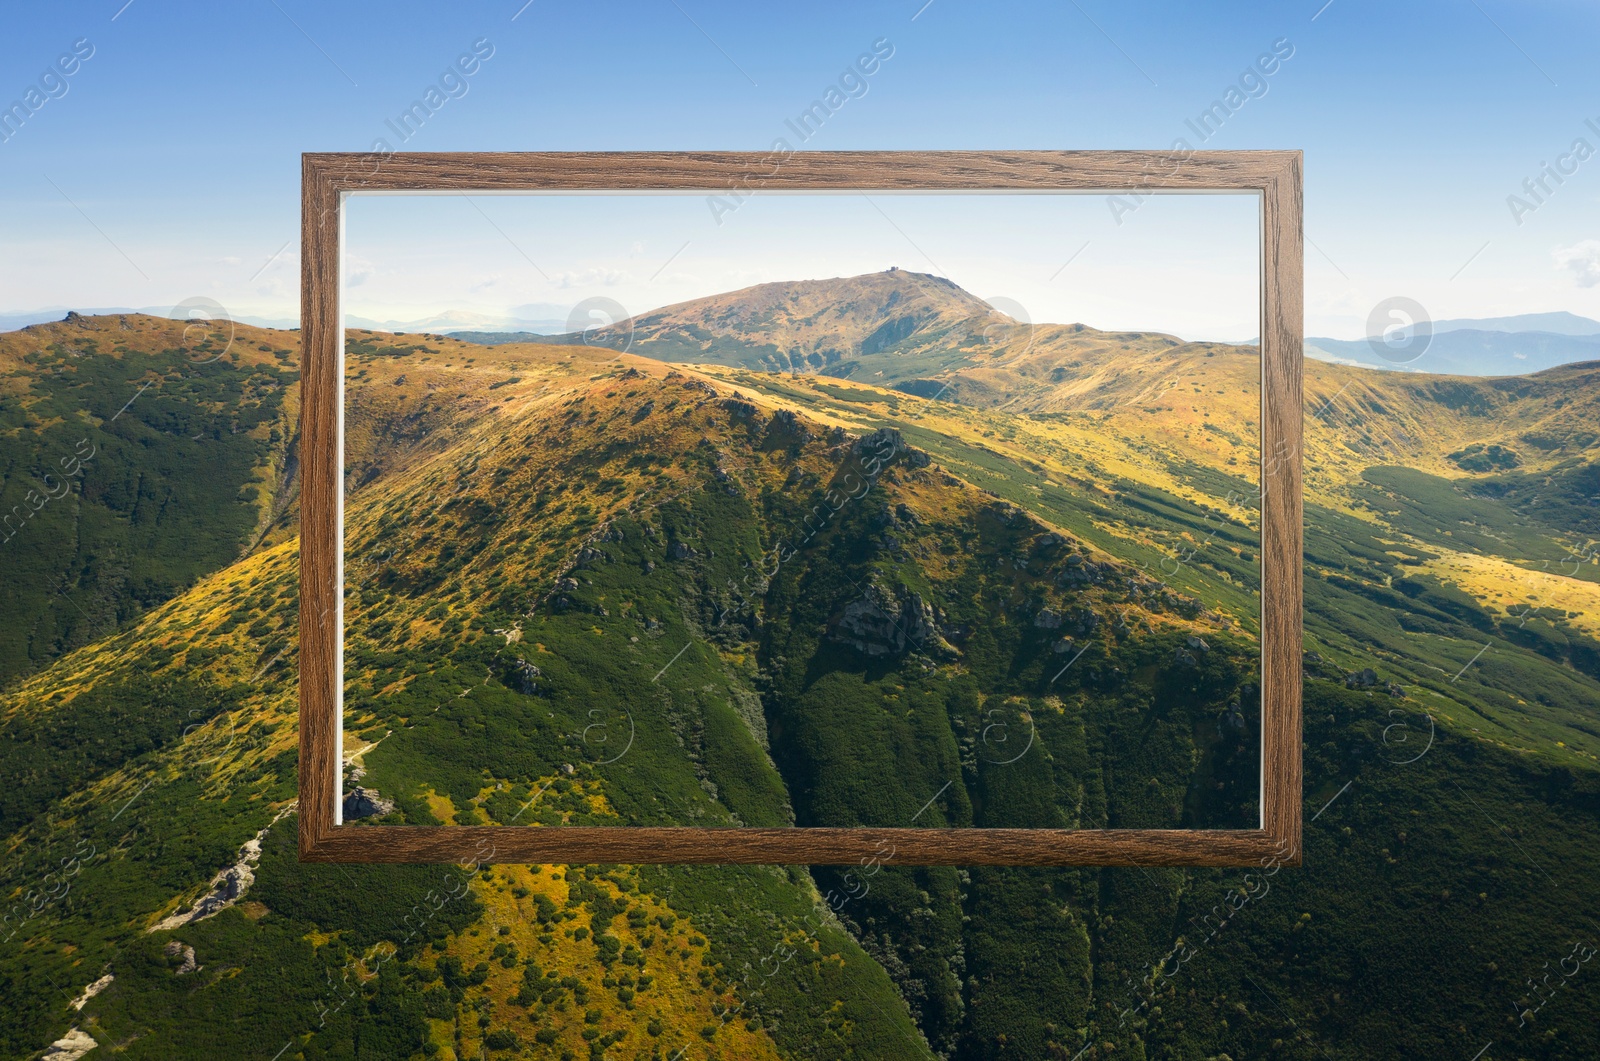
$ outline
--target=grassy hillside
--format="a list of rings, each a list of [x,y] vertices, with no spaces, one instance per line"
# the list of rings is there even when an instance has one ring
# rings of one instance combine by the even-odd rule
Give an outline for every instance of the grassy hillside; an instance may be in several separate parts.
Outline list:
[[[347,726],[364,741],[360,782],[395,804],[378,822],[586,823],[1246,825],[1255,813],[1251,650],[1197,604],[933,467],[891,432],[854,436],[714,392],[696,377],[634,369],[498,420],[408,476],[376,483],[350,533],[351,550],[393,549],[348,599]],[[961,1034],[959,957],[966,945],[956,872],[888,869],[854,916],[866,923],[901,919],[931,901],[938,924],[914,939],[871,940],[930,1040],[947,1050]],[[764,1015],[773,1000],[749,1000],[746,1011]],[[838,891],[846,883],[830,872],[818,884]]]
[[[1008,334],[1016,323],[944,278],[898,270],[832,280],[770,283],[659,309],[604,328],[551,339],[628,351],[658,360],[747,366],[771,370],[813,371],[840,376],[891,369],[895,379],[944,368],[960,361],[960,346],[987,344],[994,335]]]
[[[224,321],[196,324],[130,314],[70,319],[0,335],[0,539],[12,605],[0,637],[0,685],[32,671],[71,649],[95,640],[261,545],[282,541],[294,532],[298,501],[298,341],[296,335]],[[604,351],[568,350],[556,357],[520,356],[514,347],[480,365],[481,347],[435,336],[393,337],[353,331],[347,352],[352,365],[352,399],[346,418],[348,488],[352,494],[374,478],[442,448],[490,407],[537,390],[551,380],[588,374],[612,360]]]
[[[1366,464],[1341,452],[1351,420],[1372,416],[1366,397],[1351,399],[1349,387],[1340,397],[1340,430],[1309,418],[1306,645],[1329,677],[1373,669],[1466,734],[1573,763],[1593,764],[1600,753],[1600,651],[1592,606],[1600,569],[1583,521],[1562,518],[1582,500],[1534,502],[1527,486],[1510,487],[1503,473],[1456,473],[1454,479],[1400,464]],[[748,394],[760,395],[859,431],[894,423],[951,471],[1142,569],[1250,628],[1259,573],[1253,465],[1260,459],[1247,422],[1223,400],[1188,398],[1207,429],[1193,427],[1169,397],[1159,405],[1017,415],[812,378],[731,371],[718,374]],[[1536,378],[1524,388],[1544,399],[1519,425],[1516,402],[1453,423],[1449,407],[1430,418],[1421,409],[1426,396],[1456,391],[1409,382],[1384,398],[1430,428],[1437,445],[1464,448],[1473,423],[1491,423],[1503,434],[1526,434],[1537,423],[1554,444],[1540,458],[1542,489],[1566,498],[1558,468],[1589,469],[1593,455],[1567,409],[1600,387],[1600,378],[1560,369],[1558,379]],[[1236,393],[1227,381],[1248,355],[1214,359],[1220,379],[1206,377],[1211,388]],[[1165,391],[1175,393],[1200,371],[1175,357]],[[1486,409],[1508,388],[1497,380],[1461,384],[1481,388]],[[1408,452],[1389,450],[1389,461],[1413,463]]]
[[[1586,989],[1600,808],[1591,483],[1594,382],[1581,365],[1519,380],[1453,380],[1310,366],[1307,452],[1306,865],[1279,871],[919,869],[884,858],[848,871],[779,867],[496,866],[488,849],[445,867],[302,866],[293,859],[296,560],[291,489],[227,552],[182,552],[187,578],[7,690],[1,750],[0,1057],[32,1057],[74,1027],[107,1055],[426,1058],[1378,1058],[1474,1056],[1574,1059],[1600,1055],[1600,996]],[[348,347],[346,780],[376,796],[363,823],[1236,824],[1254,812],[1253,665],[1258,557],[1251,351],[1077,334],[1124,355],[1045,363],[924,398],[861,377],[770,375],[740,361],[678,370],[607,350],[352,333]],[[826,346],[872,315],[823,314],[820,287],[783,325]],[[913,328],[897,339],[916,372],[977,355]],[[8,369],[6,399],[37,405],[33,338]],[[267,332],[255,372],[288,364]],[[150,455],[190,440],[144,435]]]
[[[64,652],[94,640],[191,585],[197,577],[234,561],[269,531],[294,485],[289,455],[296,435],[298,378],[292,337],[225,322],[206,330],[141,315],[73,319],[0,336],[0,544],[4,552],[9,621],[0,627],[0,683],[47,664]]]

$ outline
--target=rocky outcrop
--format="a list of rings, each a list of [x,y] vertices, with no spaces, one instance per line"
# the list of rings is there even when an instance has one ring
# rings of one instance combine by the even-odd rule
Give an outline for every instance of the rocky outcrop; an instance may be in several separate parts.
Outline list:
[[[343,802],[343,816],[346,821],[369,817],[381,817],[390,813],[395,809],[395,802],[383,797],[375,790],[357,786],[346,793]]]
[[[581,611],[594,610],[572,596],[580,589],[580,583],[575,577],[563,576],[556,581],[549,599],[552,610],[558,614],[574,610]]]
[[[181,962],[173,974],[179,976],[196,971],[199,967],[196,963],[194,948],[177,940],[171,940],[164,947],[164,953],[168,958],[181,956]]]
[[[73,1026],[62,1038],[52,1043],[41,1056],[41,1061],[76,1061],[98,1045],[96,1040],[78,1028]]]
[[[766,442],[773,444],[789,444],[804,443],[812,438],[811,433],[800,419],[792,410],[781,409],[773,413],[767,429]]]
[[[1391,697],[1404,698],[1406,694],[1404,687],[1394,683],[1381,680],[1373,669],[1366,668],[1360,671],[1348,674],[1344,679],[1345,686],[1350,689],[1381,690]]]
[[[211,890],[190,909],[167,917],[149,928],[148,932],[171,930],[212,916],[233,905],[244,896],[255,879],[255,869],[261,858],[262,844],[269,830],[279,821],[298,807],[295,800],[279,811],[272,821],[241,847],[236,863],[218,872],[211,882]]]
[[[737,484],[731,474],[719,464],[712,467],[712,474],[714,479],[723,486],[725,492],[731,496],[736,496],[739,492]],[[717,457],[718,461],[722,459],[719,453]]]
[[[1063,569],[1056,579],[1057,585],[1066,588],[1079,588],[1092,585],[1102,585],[1115,574],[1115,567],[1109,563],[1099,563],[1077,554],[1066,556],[1063,562]]]
[[[962,645],[969,639],[973,632],[973,627],[968,624],[941,623],[939,629],[946,641],[956,646]]]
[[[1366,689],[1375,687],[1379,684],[1376,672],[1369,667],[1358,672],[1354,672],[1346,676],[1344,683],[1347,688],[1356,689]]]
[[[871,466],[868,471],[873,474],[895,464],[914,469],[926,468],[931,462],[929,455],[906,444],[900,432],[896,428],[884,427],[864,435],[857,439],[852,448],[853,455]]]
[[[740,420],[751,421],[757,420],[757,407],[750,402],[736,397],[731,397],[724,400],[722,404],[729,413],[732,420],[736,421]]]
[[[953,659],[960,654],[944,637],[934,607],[919,594],[900,587],[890,589],[874,582],[868,585],[862,596],[845,605],[829,632],[830,640],[845,645],[870,658],[902,656],[910,652],[921,652]]]
[[[507,685],[525,695],[536,695],[540,688],[539,682],[542,672],[537,666],[522,658],[515,658],[509,671]]]
[[[75,1011],[81,1011],[88,1001],[101,992],[114,981],[114,975],[106,974],[89,984],[78,997],[72,1000],[71,1005]]]
[[[1101,624],[1101,617],[1091,609],[1086,607],[1078,607],[1066,614],[1063,618],[1076,636],[1081,637],[1088,636],[1098,629]]]

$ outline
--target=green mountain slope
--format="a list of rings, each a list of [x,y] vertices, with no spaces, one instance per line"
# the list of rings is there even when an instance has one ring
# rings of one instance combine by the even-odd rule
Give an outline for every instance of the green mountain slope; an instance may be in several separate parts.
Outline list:
[[[339,1057],[1384,1058],[1502,1056],[1571,1060],[1600,1054],[1600,1005],[1586,984],[1600,791],[1592,553],[1585,551],[1595,383],[1581,366],[1518,380],[1461,381],[1320,367],[1309,381],[1305,866],[1261,871],[924,869],[883,861],[853,869],[478,866],[481,850],[448,867],[303,867],[293,860],[295,608],[293,506],[243,559],[196,560],[194,585],[8,691],[3,803],[0,1056],[30,1057],[75,1026],[109,1055]],[[346,780],[373,797],[346,810],[366,823],[1226,824],[1250,815],[1256,781],[1250,695],[1258,538],[1252,509],[1251,353],[1158,342],[1064,372],[997,368],[932,400],[863,380],[766,374],[733,364],[678,371],[578,346],[494,346],[354,333],[350,348]]]
[[[206,330],[137,314],[119,318],[75,318],[0,336],[0,503],[9,621],[0,628],[0,683],[49,663],[63,652],[88,643],[191,585],[197,577],[232,562],[268,532],[294,487],[289,455],[296,432],[298,379],[294,356],[281,334],[221,322]]]
[[[1256,813],[1251,651],[1192,601],[957,481],[888,431],[857,438],[711,391],[697,378],[628,371],[529,416],[509,416],[411,476],[376,485],[349,544],[355,555],[410,535],[348,600],[347,726],[374,746],[362,754],[360,783],[395,805],[376,821],[628,824],[1247,825]],[[934,1045],[947,1050],[961,1033],[961,985],[953,967],[965,945],[956,872],[887,869],[855,915],[871,921],[910,913],[929,889],[941,911],[926,935],[873,943]],[[838,873],[822,873],[823,889],[847,887]],[[541,794],[573,770],[559,799]]]

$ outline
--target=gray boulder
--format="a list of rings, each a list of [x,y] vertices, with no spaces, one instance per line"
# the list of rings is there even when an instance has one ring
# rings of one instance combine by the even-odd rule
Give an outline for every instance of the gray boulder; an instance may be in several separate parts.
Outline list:
[[[375,790],[357,786],[346,793],[343,802],[343,818],[347,820],[369,817],[379,817],[392,813],[396,803],[383,797]]]

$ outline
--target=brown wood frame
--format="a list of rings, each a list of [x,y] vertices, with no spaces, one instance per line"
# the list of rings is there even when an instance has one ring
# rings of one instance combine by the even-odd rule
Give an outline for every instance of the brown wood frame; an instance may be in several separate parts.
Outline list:
[[[1302,416],[1302,156],[1299,151],[1161,152],[1119,151],[931,151],[927,152],[307,154],[303,156],[302,319],[303,372],[300,669],[299,857],[306,862],[682,863],[863,864],[873,859],[911,865],[1299,865],[1301,840]],[[351,192],[746,192],[760,188],[774,191],[1257,192],[1261,202],[1262,522],[1262,715],[1261,828],[1240,830],[1036,830],[1032,829],[346,826],[339,822],[342,679],[342,318],[340,306],[343,198]]]

